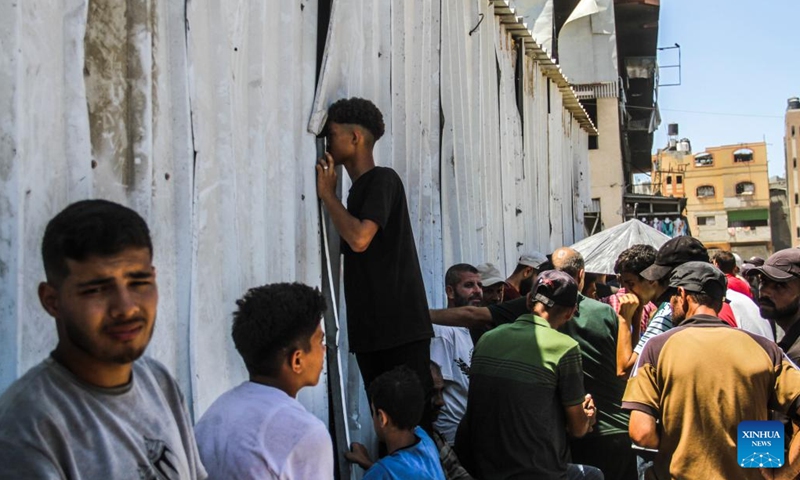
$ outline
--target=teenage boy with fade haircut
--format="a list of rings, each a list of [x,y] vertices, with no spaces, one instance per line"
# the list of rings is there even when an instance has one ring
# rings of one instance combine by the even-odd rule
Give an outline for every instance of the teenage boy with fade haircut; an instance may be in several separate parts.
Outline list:
[[[435,429],[441,432],[450,444],[454,444],[456,431],[466,409],[467,397],[469,385],[469,369],[473,347],[473,340],[468,329],[463,327],[457,327],[434,325],[434,337],[431,342],[430,358],[439,365],[445,383],[443,391],[444,407],[433,423]],[[445,289],[449,308],[456,308],[467,305],[478,306],[482,304],[482,291],[481,278],[476,267],[462,263],[451,266],[445,274]]]
[[[219,397],[209,408],[197,424],[196,435],[201,457],[211,479],[332,479],[334,467],[332,441],[324,423],[307,411],[296,399],[297,392],[305,387],[317,385],[325,358],[324,334],[321,325],[321,317],[326,308],[325,300],[318,290],[299,283],[278,283],[250,289],[237,303],[232,332],[233,341],[247,368],[250,379]]]
[[[433,335],[427,300],[402,181],[395,171],[389,168],[376,166],[373,155],[374,144],[384,133],[383,115],[371,101],[358,98],[341,99],[330,106],[325,127],[327,151],[317,164],[317,192],[343,241],[344,281],[349,347],[355,355],[366,388],[381,373],[404,364],[417,373],[426,392],[430,392],[430,340]],[[337,174],[335,168],[342,164],[352,181],[346,208],[336,195]],[[430,429],[430,411],[427,406],[422,425]]]
[[[473,357],[467,411],[457,433],[456,451],[463,464],[474,477],[486,480],[514,478],[583,479],[603,479],[602,473],[596,468],[568,463],[569,455],[567,433],[578,438],[584,435],[594,426],[596,410],[592,398],[584,392],[580,349],[577,342],[556,330],[571,319],[575,312],[578,296],[578,284],[565,272],[547,271],[541,274],[528,298],[530,312],[521,316],[513,323],[500,326],[485,334],[476,347]]]
[[[154,331],[158,296],[151,238],[145,221],[132,209],[104,200],[85,200],[71,204],[48,222],[41,245],[46,281],[39,284],[38,295],[43,308],[54,318],[59,342],[51,355],[12,384],[0,398],[0,477],[12,479],[45,479],[56,478],[87,479],[135,478],[140,479],[186,479],[207,478],[198,454],[189,416],[180,389],[162,364],[143,355]]]
[[[655,478],[698,478],[751,479],[774,478],[796,478],[796,474],[785,477],[786,469],[760,472],[756,469],[742,468],[737,452],[738,425],[741,421],[769,421],[769,408],[798,418],[800,401],[800,373],[775,343],[758,335],[732,328],[717,317],[727,289],[725,275],[708,262],[688,262],[677,267],[670,274],[668,290],[675,327],[647,342],[628,382],[622,406],[631,411],[629,434],[633,442],[641,447],[658,450],[653,465]],[[792,442],[787,468],[795,468],[797,444]]]
[[[382,480],[415,479],[445,480],[437,448],[433,441],[423,429],[417,426],[422,415],[425,396],[416,374],[404,365],[382,374],[372,382],[368,390],[374,428],[379,439],[386,444],[388,455],[375,462],[371,460],[364,445],[356,442],[351,445],[352,451],[344,453],[347,460],[358,464],[366,470],[363,480]]]

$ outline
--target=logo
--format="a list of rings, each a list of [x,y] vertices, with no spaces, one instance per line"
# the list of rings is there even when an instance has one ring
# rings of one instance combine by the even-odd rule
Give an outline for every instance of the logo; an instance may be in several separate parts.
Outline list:
[[[784,460],[784,428],[782,423],[777,421],[743,421],[738,426],[737,452],[739,465],[744,468],[777,468],[783,466]]]

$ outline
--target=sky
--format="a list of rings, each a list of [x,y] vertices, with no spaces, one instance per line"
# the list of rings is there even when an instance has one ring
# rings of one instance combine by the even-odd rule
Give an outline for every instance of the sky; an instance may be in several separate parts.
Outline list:
[[[800,95],[800,0],[661,0],[658,47],[681,45],[681,86],[659,87],[658,98],[662,122],[654,137],[653,152],[667,144],[667,123],[679,123],[679,138],[689,138],[694,153],[702,152],[706,147],[766,141],[770,176],[785,176],[783,137],[785,112],[788,98]],[[663,50],[658,57],[660,65],[678,64],[676,50]],[[674,83],[678,81],[675,69],[661,69],[661,83]]]

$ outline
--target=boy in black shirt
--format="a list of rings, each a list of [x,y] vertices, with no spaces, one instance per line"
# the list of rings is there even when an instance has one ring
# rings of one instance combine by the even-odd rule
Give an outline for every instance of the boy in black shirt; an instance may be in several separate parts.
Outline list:
[[[430,392],[432,384],[429,367],[432,330],[425,290],[411,226],[403,184],[396,172],[390,168],[374,166],[373,145],[384,133],[383,115],[372,102],[358,98],[337,100],[329,109],[326,126],[327,152],[317,165],[317,191],[342,239],[342,251],[344,255],[344,282],[350,350],[355,353],[364,383],[367,388],[379,374],[404,364],[417,373],[426,392]],[[336,195],[336,165],[343,165],[352,181],[346,209]],[[421,425],[430,429],[430,409],[426,400],[426,412]]]

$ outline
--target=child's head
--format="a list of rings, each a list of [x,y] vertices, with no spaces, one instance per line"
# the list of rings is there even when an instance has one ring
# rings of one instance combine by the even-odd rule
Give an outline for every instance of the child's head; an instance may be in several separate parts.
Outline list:
[[[372,412],[374,426],[379,439],[384,440],[386,430],[413,430],[422,417],[424,407],[425,397],[419,378],[413,371],[406,366],[400,366],[378,376],[369,386],[368,391]]]
[[[243,359],[251,378],[258,377],[278,378],[285,372],[291,372],[292,383],[296,383],[298,388],[317,384],[325,356],[324,336],[320,322],[327,305],[319,290],[299,283],[275,283],[250,289],[237,303],[238,309],[234,314],[232,335],[235,346]]]

